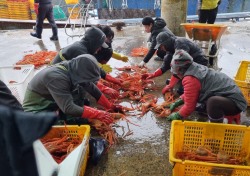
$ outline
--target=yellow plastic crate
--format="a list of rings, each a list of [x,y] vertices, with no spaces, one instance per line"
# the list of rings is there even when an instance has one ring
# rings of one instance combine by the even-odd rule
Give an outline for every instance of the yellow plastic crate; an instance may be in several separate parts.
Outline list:
[[[173,165],[173,176],[211,176],[209,175],[218,176],[250,176],[250,166],[242,166],[237,165],[223,164],[218,164],[205,162],[186,160],[182,160],[175,157],[176,153],[184,151],[188,148],[195,150],[200,146],[206,146],[212,149],[214,153],[218,153],[221,150],[225,151],[229,156],[240,156],[244,151],[246,154],[246,159],[248,165],[250,164],[250,128],[242,125],[235,125],[223,124],[207,123],[199,122],[183,121],[185,122],[174,120],[171,126],[170,143],[169,160]]]
[[[249,107],[250,105],[250,61],[241,61],[239,66],[238,69],[238,70],[235,77],[234,78],[235,83],[238,85],[242,92],[248,104]]]
[[[79,7],[72,8],[70,7],[68,8],[68,12],[70,15],[70,19],[75,19],[79,18],[80,14],[79,15],[80,9]]]
[[[80,1],[77,0],[65,0],[66,4],[76,4]]]
[[[66,135],[72,138],[80,138],[83,142],[71,152],[60,164],[56,164],[55,169],[59,169],[59,171],[58,176],[66,176],[70,175],[75,176],[81,175],[79,176],[84,176],[85,171],[89,154],[89,144],[90,130],[90,126],[88,125],[83,125],[79,126],[75,125],[70,125],[66,126],[53,126],[52,129],[41,139],[47,139],[65,136]],[[36,155],[39,161],[39,157],[40,155],[40,162],[39,162],[38,163],[38,169],[40,173],[40,175],[48,175],[50,169],[53,164],[54,166],[56,162],[51,163],[49,167],[45,167],[47,166],[45,161],[50,161],[51,156],[45,148],[46,147],[37,147],[37,145],[36,144],[35,151]],[[46,156],[45,160],[41,157]],[[45,149],[46,151],[43,150]],[[71,167],[70,169],[68,168]]]

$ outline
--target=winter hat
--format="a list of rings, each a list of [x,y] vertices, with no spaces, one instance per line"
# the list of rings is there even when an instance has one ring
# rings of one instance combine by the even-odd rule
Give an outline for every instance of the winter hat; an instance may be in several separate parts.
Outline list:
[[[152,17],[147,16],[142,19],[142,24],[145,25],[150,25],[151,23],[154,24],[154,21]]]
[[[174,40],[173,34],[172,34],[167,31],[162,31],[164,32],[161,32],[157,35],[156,40],[157,43],[154,49],[158,49],[160,46],[161,45],[163,44],[167,46],[168,47],[172,42],[172,40]]]
[[[173,56],[171,63],[171,70],[172,74],[179,74],[183,75],[189,67],[193,62],[193,59],[186,51],[182,50],[176,50],[176,51]]]

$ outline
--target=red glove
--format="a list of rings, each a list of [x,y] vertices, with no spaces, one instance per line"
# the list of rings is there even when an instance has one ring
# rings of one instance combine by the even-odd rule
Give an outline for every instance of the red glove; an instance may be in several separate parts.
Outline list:
[[[116,112],[123,112],[123,107],[120,105],[115,105],[113,104],[102,94],[100,98],[97,103],[102,106],[106,108],[108,110],[110,110]]]
[[[39,3],[34,3],[34,10],[36,14],[37,15],[38,15],[38,11]]]
[[[106,80],[113,83],[117,84],[121,86],[122,81],[120,79],[110,76],[112,75],[106,74],[105,80]]]
[[[164,94],[168,91],[171,91],[173,88],[177,83],[180,79],[176,78],[175,76],[171,76],[170,83],[163,88],[162,90],[162,94]]]
[[[162,74],[162,70],[161,69],[157,69],[154,73],[147,73],[142,75],[142,79],[149,79],[163,75]]]
[[[119,96],[119,92],[102,84],[103,83],[98,82],[97,85],[97,86],[100,90],[102,92],[108,95],[112,98],[118,98]]]
[[[110,113],[103,111],[98,110],[90,107],[89,106],[85,106],[83,107],[84,109],[82,116],[84,118],[98,119],[99,120],[107,124],[109,124],[113,122],[113,119]]]

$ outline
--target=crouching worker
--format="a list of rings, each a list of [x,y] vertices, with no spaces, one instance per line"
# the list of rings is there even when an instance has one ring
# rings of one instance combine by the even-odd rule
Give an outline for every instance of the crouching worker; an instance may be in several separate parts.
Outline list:
[[[170,65],[173,55],[174,54],[176,50],[180,50],[180,49],[184,50],[189,53],[192,57],[194,62],[207,66],[208,62],[203,51],[202,50],[198,45],[191,41],[187,39],[186,38],[173,36],[172,34],[167,31],[159,33],[156,39],[157,45],[156,43],[155,49],[161,50],[167,53],[169,53],[168,54],[164,56],[163,63],[160,68],[157,69],[154,73],[150,73],[142,75],[143,80],[144,79],[151,79],[160,76],[164,73],[170,69]],[[171,80],[172,80],[171,84],[174,85],[178,82],[178,79],[173,79],[176,77],[172,77]],[[181,95],[183,91],[181,86],[178,91]],[[165,93],[163,88],[162,92]]]
[[[89,118],[97,119],[106,123],[109,124],[113,122],[111,115],[106,111],[121,111],[122,107],[119,105],[115,105],[110,102],[100,91],[94,83],[100,79],[100,69],[94,56],[88,54],[84,54],[77,57],[69,61],[65,61],[55,65],[48,67],[41,71],[32,79],[27,88],[23,104],[23,107],[25,111],[37,113],[37,112],[48,111],[60,111],[59,116],[62,118],[67,117],[71,117],[71,121],[73,118],[73,123],[80,124],[87,123],[81,120]],[[73,92],[78,85],[85,90],[80,92],[87,92],[96,99],[98,104],[102,106],[107,110],[105,111],[97,110],[86,105],[77,103],[76,104],[74,96],[76,94]],[[69,122],[68,124],[73,124]]]
[[[184,94],[175,102],[170,105],[170,110],[173,111],[177,107],[183,104],[179,111],[171,114],[166,118],[170,121],[173,120],[184,119],[188,117],[195,109],[197,103],[205,103],[207,112],[210,122],[218,123],[222,123],[224,118],[229,118],[232,116],[238,115],[247,108],[247,104],[245,99],[242,93],[238,87],[231,78],[229,78],[226,74],[210,69],[205,66],[193,62],[193,58],[184,50],[177,50],[175,53],[171,62],[171,73],[177,77],[181,80],[184,88]],[[170,91],[171,87],[167,90]]]

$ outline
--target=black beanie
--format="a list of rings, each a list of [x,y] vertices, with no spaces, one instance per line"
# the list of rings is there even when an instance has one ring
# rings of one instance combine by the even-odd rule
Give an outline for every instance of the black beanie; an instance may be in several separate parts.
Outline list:
[[[152,17],[147,16],[142,19],[142,24],[145,25],[150,25],[151,23],[154,24],[154,21]]]

